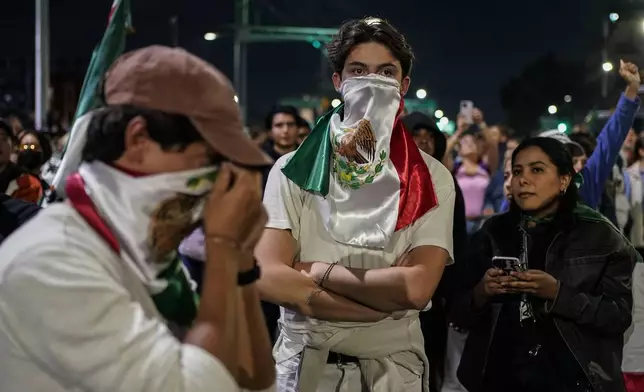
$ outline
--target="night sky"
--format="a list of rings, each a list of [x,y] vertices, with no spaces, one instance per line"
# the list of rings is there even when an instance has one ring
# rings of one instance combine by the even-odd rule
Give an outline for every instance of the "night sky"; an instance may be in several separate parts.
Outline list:
[[[414,49],[417,59],[412,76],[412,89],[425,88],[449,116],[455,115],[460,99],[471,99],[487,113],[488,121],[503,121],[503,112],[499,102],[499,89],[506,80],[519,74],[524,65],[549,51],[568,57],[589,58],[588,48],[595,44],[601,33],[600,18],[608,15],[599,0],[546,0],[532,1],[498,0],[487,1],[475,0],[333,0],[323,1],[301,0],[252,0],[251,5],[251,22],[256,21],[269,25],[336,27],[344,20],[372,15],[387,18],[404,33]],[[179,15],[179,45],[217,65],[232,78],[232,40],[226,38],[210,42],[203,40],[204,32],[217,30],[233,22],[233,0],[131,0],[136,33],[129,38],[128,49],[156,43],[170,45],[172,37],[169,20],[172,15]],[[249,53],[250,118],[258,121],[272,104],[282,97],[298,97],[316,90],[319,80],[320,54],[311,45],[304,43],[278,43],[274,44],[252,44]],[[51,16],[51,51],[53,67],[76,62],[81,69],[88,63],[93,48],[101,39],[112,0],[50,0]],[[34,0],[2,0],[0,58],[19,58],[33,55]]]

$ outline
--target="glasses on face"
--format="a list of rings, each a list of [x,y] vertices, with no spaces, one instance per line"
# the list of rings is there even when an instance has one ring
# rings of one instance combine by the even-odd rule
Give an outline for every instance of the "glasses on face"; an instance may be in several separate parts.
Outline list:
[[[25,151],[30,150],[35,151],[39,149],[35,144],[21,144],[19,148],[20,150],[24,150]]]

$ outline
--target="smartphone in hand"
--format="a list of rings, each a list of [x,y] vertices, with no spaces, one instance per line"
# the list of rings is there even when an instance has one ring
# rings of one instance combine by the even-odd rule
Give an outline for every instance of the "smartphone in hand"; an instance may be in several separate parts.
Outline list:
[[[492,260],[492,265],[496,268],[502,270],[506,275],[510,275],[511,272],[524,272],[525,269],[521,262],[518,258],[514,257],[499,256],[495,256]]]
[[[473,119],[474,103],[471,101],[465,100],[460,102],[460,115],[463,117],[467,124],[473,124]]]

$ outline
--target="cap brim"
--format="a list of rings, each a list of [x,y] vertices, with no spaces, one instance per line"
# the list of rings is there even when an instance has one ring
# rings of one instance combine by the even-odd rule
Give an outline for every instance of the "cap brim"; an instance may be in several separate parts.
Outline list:
[[[202,135],[207,143],[209,143],[214,150],[228,159],[232,162],[243,166],[264,167],[274,165],[274,160],[267,155],[250,137],[245,134],[241,128],[234,124],[222,127],[222,120],[201,120],[192,118],[192,120],[196,128]]]

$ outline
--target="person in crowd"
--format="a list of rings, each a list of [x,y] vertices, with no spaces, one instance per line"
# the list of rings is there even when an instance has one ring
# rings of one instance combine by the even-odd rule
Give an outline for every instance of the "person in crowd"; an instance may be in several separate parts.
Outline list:
[[[264,151],[275,160],[279,159],[282,156],[293,151],[297,148],[298,136],[300,121],[299,113],[295,107],[279,105],[272,108],[265,118],[265,129],[268,130],[269,138],[263,147]]]
[[[628,201],[629,209],[628,218],[628,225],[625,231],[631,242],[640,253],[644,255],[644,189],[643,185],[644,171],[644,135],[640,135],[635,144],[633,150],[633,155],[634,163],[626,169],[624,178],[625,182],[625,194]]]
[[[448,338],[447,305],[455,294],[454,289],[464,269],[463,262],[463,252],[467,247],[467,236],[464,199],[459,186],[455,180],[455,199],[453,225],[453,241],[454,265],[444,271],[443,276],[435,292],[432,309],[426,312],[421,312],[420,316],[421,328],[425,342],[425,351],[432,371],[430,381],[431,390],[440,391],[443,381],[450,382],[451,374],[445,374],[446,366],[445,362]],[[410,123],[414,140],[421,151],[442,162],[446,153],[447,138],[432,122],[411,124]]]
[[[42,132],[28,131],[23,131],[20,136],[17,155],[17,164],[22,168],[26,170],[32,186],[34,197],[37,193],[37,199],[27,201],[39,202],[50,187],[48,182],[41,178],[42,169],[45,164],[52,156],[53,150],[51,140],[48,135]]]
[[[490,218],[472,242],[467,283],[468,288],[454,305],[452,317],[470,331],[458,371],[459,379],[469,392],[486,391],[624,391],[620,368],[624,333],[631,323],[631,277],[634,264],[640,256],[621,233],[601,214],[579,203],[572,157],[565,145],[552,138],[535,137],[522,142],[512,155],[511,205],[510,212]]]
[[[413,54],[404,37],[387,21],[376,17],[345,22],[327,47],[333,74],[333,86],[341,93],[344,103],[321,118],[309,136],[296,152],[281,157],[270,172],[263,199],[269,216],[266,230],[256,250],[263,274],[258,285],[263,299],[281,305],[280,332],[274,351],[279,391],[355,391],[362,390],[413,391],[428,390],[429,372],[418,315],[419,311],[428,309],[444,268],[452,262],[452,232],[455,192],[451,174],[439,161],[419,151],[401,120],[404,105],[402,98],[409,88]]]
[[[14,114],[13,114],[8,117],[8,121],[11,127],[14,137],[18,138],[19,136],[24,130],[23,122],[18,115]]]
[[[298,115],[298,130],[297,145],[301,145],[311,132],[311,127],[308,121],[302,117]]]
[[[282,156],[296,150],[298,146],[298,134],[299,114],[296,107],[279,105],[272,108],[266,117],[264,123],[269,137],[262,146],[263,151],[276,161]],[[271,167],[266,167],[263,177],[263,187],[265,188]]]
[[[489,216],[500,211],[504,200],[503,191],[503,183],[504,181],[503,170],[497,170],[491,176],[489,185],[486,190],[484,203],[483,216]],[[513,151],[518,144],[518,140],[513,137],[514,131],[503,125],[496,125],[488,127],[490,136],[498,145],[498,157],[505,157],[507,151]]]
[[[42,166],[41,173],[41,177],[46,183],[52,184],[59,168],[61,164],[63,156],[69,135],[69,132],[61,132],[55,136],[52,142],[53,148],[53,152],[51,158]]]
[[[249,135],[259,146],[263,146],[266,141],[268,140],[268,136],[269,136],[267,131],[263,126],[259,125],[254,125],[249,128]]]
[[[494,174],[498,166],[498,139],[484,121],[483,114],[479,109],[475,108],[473,112],[473,126],[467,123],[463,115],[457,116],[457,130],[448,141],[448,152],[458,145],[458,157],[453,170],[457,182],[461,188],[465,199],[466,213],[468,224],[468,234],[473,234],[480,225],[483,214],[486,191],[490,183],[490,176]]]
[[[206,62],[180,49],[153,45],[121,56],[107,73],[104,86],[105,107],[93,111],[70,144],[65,159],[77,163],[78,143],[82,143],[81,167],[64,182],[66,202],[48,206],[10,236],[0,247],[0,377],[3,391],[64,391],[74,390],[127,391],[238,391],[242,388],[261,391],[272,387],[275,378],[269,342],[254,281],[260,276],[252,251],[263,231],[266,215],[261,203],[261,167],[272,162],[243,132],[239,108],[234,102],[234,90],[225,76]],[[198,302],[190,281],[175,255],[178,243],[197,223],[201,215],[205,229],[207,258],[202,296]]]
[[[622,167],[628,167],[634,163],[634,155],[633,157],[634,147],[635,143],[638,137],[638,132],[633,128],[631,128],[628,133],[625,139],[620,152],[620,156],[622,161]]]
[[[640,101],[638,94],[641,82],[638,67],[632,63],[620,61],[619,73],[628,85],[620,98],[614,113],[606,124],[597,138],[597,146],[583,167],[579,172],[582,180],[579,185],[579,194],[582,201],[588,206],[594,209],[599,207],[607,180],[609,179],[620,153],[622,145],[630,130],[639,107]],[[510,204],[507,200],[501,210],[506,211]],[[563,135],[566,139],[570,140],[567,136]]]
[[[490,181],[490,173],[487,166],[481,162],[481,156],[479,153],[479,146],[476,133],[468,131],[462,134],[459,143],[459,155],[461,162],[455,166],[455,175],[456,181],[463,192],[465,201],[466,213],[468,224],[468,233],[472,234],[478,227],[483,210],[484,204],[485,193]]]
[[[31,174],[24,168],[16,164],[12,161],[12,157],[17,141],[13,135],[10,124],[0,118],[0,193],[8,195],[14,198],[33,203],[37,203],[43,195],[43,186],[38,177]]]
[[[623,355],[622,369],[626,385],[626,392],[637,392],[644,391],[644,264],[640,258],[633,271],[633,307],[632,314],[633,322],[625,337],[625,343]],[[641,256],[642,251],[638,250]]]
[[[0,244],[12,233],[38,213],[40,209],[36,204],[27,202],[13,198],[5,194],[0,194]]]

